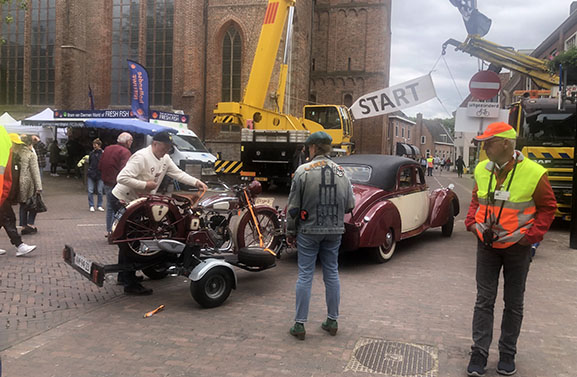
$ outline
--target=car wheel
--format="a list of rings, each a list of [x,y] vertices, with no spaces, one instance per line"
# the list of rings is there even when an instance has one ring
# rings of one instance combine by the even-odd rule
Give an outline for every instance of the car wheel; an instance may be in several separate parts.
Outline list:
[[[450,237],[452,234],[454,226],[454,206],[452,201],[449,207],[449,215],[447,221],[443,226],[442,224],[442,235],[445,237]]]
[[[389,229],[385,236],[384,242],[379,246],[373,250],[373,258],[376,263],[384,263],[389,261],[392,257],[396,248],[396,242],[394,237],[394,233],[393,229]]]

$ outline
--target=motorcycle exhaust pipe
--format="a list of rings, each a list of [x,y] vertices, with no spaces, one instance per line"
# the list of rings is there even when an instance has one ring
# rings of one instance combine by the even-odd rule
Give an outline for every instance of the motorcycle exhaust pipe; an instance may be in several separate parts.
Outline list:
[[[186,247],[185,243],[179,241],[167,239],[162,239],[164,240],[159,240],[155,241],[158,246],[158,248],[164,251],[171,253],[178,254],[182,253],[185,247]]]

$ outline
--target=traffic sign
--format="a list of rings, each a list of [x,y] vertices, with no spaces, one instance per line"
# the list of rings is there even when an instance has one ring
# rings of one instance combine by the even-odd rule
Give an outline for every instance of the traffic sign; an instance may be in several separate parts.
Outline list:
[[[489,71],[478,71],[471,79],[469,85],[470,92],[473,97],[480,100],[487,100],[492,98],[496,96],[501,88],[501,84],[499,76],[495,72]]]

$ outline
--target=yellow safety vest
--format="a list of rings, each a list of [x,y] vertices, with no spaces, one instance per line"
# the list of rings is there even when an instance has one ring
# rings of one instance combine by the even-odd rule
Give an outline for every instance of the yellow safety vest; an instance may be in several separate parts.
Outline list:
[[[430,157],[431,158],[427,158],[427,166],[431,168],[433,167],[433,163],[434,159]]]
[[[536,209],[532,196],[542,176],[547,170],[535,162],[525,158],[519,151],[518,154],[516,170],[509,191],[509,200],[499,200],[489,201],[489,192],[494,193],[496,189],[496,177],[491,178],[493,163],[488,160],[481,161],[475,169],[475,179],[478,189],[477,194],[479,201],[479,206],[475,215],[477,235],[482,239],[483,232],[491,223],[495,223],[500,211],[503,202],[503,209],[498,224],[493,224],[492,228],[499,238],[493,242],[493,247],[501,249],[509,247],[521,240],[534,221]],[[509,185],[512,173],[512,168],[508,173],[500,189],[504,191]],[[485,214],[488,210],[488,216],[485,224]],[[491,188],[488,187],[491,180]]]

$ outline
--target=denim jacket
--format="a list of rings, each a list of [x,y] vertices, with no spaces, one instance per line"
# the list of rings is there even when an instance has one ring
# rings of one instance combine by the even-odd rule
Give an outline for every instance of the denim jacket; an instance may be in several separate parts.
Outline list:
[[[287,234],[294,235],[298,232],[304,234],[344,234],[344,215],[354,208],[354,197],[351,184],[342,167],[325,156],[316,156],[313,160],[300,166],[296,171],[293,179],[288,201],[287,214]]]

